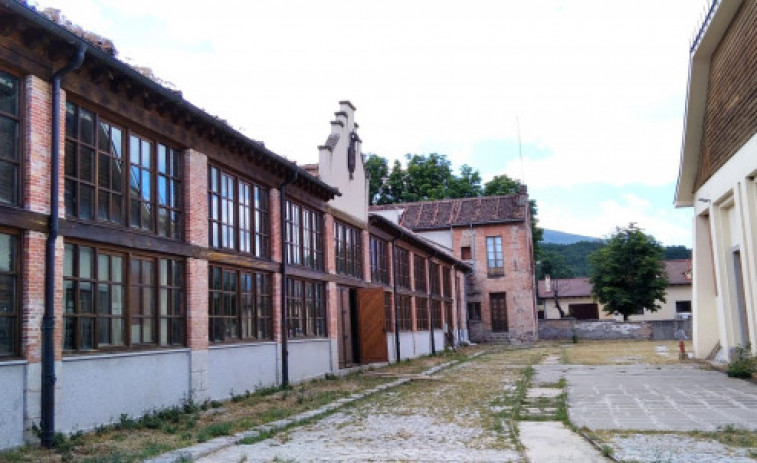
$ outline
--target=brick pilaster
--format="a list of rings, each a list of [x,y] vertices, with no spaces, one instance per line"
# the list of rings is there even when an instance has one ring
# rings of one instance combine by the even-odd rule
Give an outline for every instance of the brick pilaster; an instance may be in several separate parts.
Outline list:
[[[184,183],[183,188],[185,209],[185,222],[184,226],[186,242],[203,247],[208,246],[207,164],[207,155],[193,150],[187,150],[184,154]]]

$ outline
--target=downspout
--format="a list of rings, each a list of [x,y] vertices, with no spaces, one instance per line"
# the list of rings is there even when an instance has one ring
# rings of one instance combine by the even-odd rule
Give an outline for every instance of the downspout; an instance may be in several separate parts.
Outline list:
[[[427,310],[429,310],[430,338],[431,336],[431,348],[432,356],[436,354],[434,334],[433,305],[432,287],[431,283],[432,279],[431,272],[431,259],[437,255],[437,251],[433,251],[432,255],[428,257],[427,264],[428,286],[428,299]],[[439,268],[437,270],[437,277],[438,273]],[[441,278],[440,280],[440,286],[441,284]]]
[[[50,211],[49,231],[46,242],[45,269],[45,306],[42,324],[41,383],[41,442],[43,446],[49,448],[53,446],[55,430],[55,348],[54,341],[55,319],[55,280],[56,243],[59,232],[59,199],[60,127],[60,85],[62,77],[66,74],[79,68],[83,61],[87,47],[86,43],[81,43],[75,57],[64,67],[53,74],[52,79],[53,92],[52,97],[52,117],[51,174]]]
[[[287,386],[289,382],[288,355],[287,340],[288,335],[287,328],[287,302],[286,297],[287,281],[287,260],[288,256],[287,252],[286,233],[286,187],[298,179],[298,173],[295,171],[291,177],[280,184],[279,188],[280,208],[280,223],[281,243],[282,247],[281,252],[281,286],[280,290],[281,315],[280,319],[281,341],[281,345],[282,355],[281,359],[282,381],[282,386]]]
[[[395,242],[404,236],[404,232],[400,229],[400,236],[391,240],[392,248],[392,262],[393,292],[394,314],[394,323],[395,343],[396,359],[395,363],[399,363],[401,360],[400,340],[399,329],[398,312],[397,277],[396,254],[396,249]]]
[[[455,320],[457,328],[457,339],[455,347],[460,344],[462,339],[461,320],[461,305],[459,288],[459,284],[458,282],[456,264],[453,264],[452,267],[453,294],[455,295]]]

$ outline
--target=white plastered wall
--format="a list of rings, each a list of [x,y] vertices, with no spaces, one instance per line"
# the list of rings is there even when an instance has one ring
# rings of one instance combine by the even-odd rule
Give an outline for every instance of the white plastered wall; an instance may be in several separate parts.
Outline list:
[[[707,357],[719,341],[727,359],[733,347],[750,342],[754,351],[756,346],[757,334],[755,330],[755,292],[757,288],[757,257],[755,253],[757,226],[757,189],[754,178],[757,173],[757,137],[753,137],[701,187],[695,192],[694,281],[694,297],[692,303],[694,315],[695,355],[699,358]],[[742,272],[745,315],[739,311],[734,265],[734,250],[739,252]],[[745,320],[747,325],[746,339],[741,335]]]

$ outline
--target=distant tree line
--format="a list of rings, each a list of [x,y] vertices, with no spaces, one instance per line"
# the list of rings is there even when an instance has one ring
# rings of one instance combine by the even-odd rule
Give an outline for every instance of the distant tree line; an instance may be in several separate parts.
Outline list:
[[[582,241],[570,244],[541,243],[539,265],[537,265],[537,277],[541,280],[547,275],[554,279],[589,277],[591,270],[589,255],[605,246],[604,241]],[[691,259],[691,249],[681,245],[663,246],[663,260],[686,259]]]

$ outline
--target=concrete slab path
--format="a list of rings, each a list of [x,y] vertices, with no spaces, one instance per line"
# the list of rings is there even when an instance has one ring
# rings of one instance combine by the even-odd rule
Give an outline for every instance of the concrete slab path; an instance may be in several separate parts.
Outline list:
[[[518,425],[520,431],[519,435],[521,442],[525,448],[526,457],[530,463],[608,463],[608,460],[601,456],[594,447],[580,436],[574,433],[559,422],[551,421],[537,422],[521,421]]]
[[[721,372],[705,370],[690,364],[676,365],[578,366],[562,366],[568,382],[569,414],[572,424],[598,430],[715,431],[719,427],[728,425],[757,431],[757,385],[744,380],[729,378]]]

